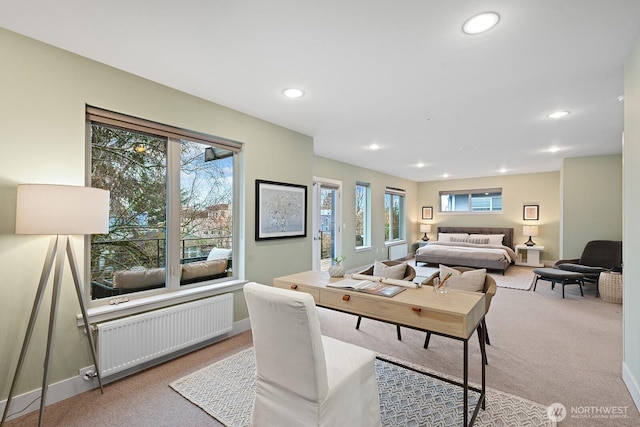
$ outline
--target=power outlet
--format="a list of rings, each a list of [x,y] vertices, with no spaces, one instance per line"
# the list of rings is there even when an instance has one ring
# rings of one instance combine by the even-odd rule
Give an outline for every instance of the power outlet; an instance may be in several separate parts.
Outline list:
[[[96,371],[95,366],[91,365],[91,366],[79,369],[79,376],[86,381],[89,381],[96,377],[97,375]]]

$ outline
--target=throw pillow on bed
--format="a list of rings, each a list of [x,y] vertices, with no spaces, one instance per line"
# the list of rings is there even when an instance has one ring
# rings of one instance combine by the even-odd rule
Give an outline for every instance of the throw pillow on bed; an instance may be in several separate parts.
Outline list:
[[[407,263],[405,262],[392,266],[388,266],[382,262],[376,260],[374,264],[373,276],[381,277],[385,278],[401,280],[405,277],[405,273],[407,265]]]
[[[440,277],[441,281],[449,272],[453,275],[447,281],[449,288],[467,291],[475,291],[473,292],[483,291],[486,275],[486,269],[471,270],[469,271],[461,272],[453,268],[448,267],[444,265],[440,265]]]

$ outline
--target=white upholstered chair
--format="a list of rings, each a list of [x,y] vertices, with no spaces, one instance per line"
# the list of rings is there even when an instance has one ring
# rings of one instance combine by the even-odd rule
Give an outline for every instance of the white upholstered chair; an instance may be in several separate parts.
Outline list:
[[[244,285],[244,293],[249,312],[256,358],[256,393],[251,420],[251,426],[334,426],[365,427],[381,425],[379,397],[375,373],[375,352],[322,335],[317,310],[312,296],[306,293],[272,287],[252,282]]]

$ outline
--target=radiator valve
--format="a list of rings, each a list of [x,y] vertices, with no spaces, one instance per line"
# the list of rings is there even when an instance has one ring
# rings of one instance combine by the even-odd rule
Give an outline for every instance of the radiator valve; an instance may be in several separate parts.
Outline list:
[[[84,380],[87,381],[91,380],[92,378],[97,377],[97,372],[93,370],[89,370],[85,372],[84,376]]]

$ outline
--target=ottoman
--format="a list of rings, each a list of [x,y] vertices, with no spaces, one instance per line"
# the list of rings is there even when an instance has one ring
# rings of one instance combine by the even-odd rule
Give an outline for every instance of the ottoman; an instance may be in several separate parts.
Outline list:
[[[565,298],[564,286],[569,285],[577,284],[580,288],[581,295],[584,296],[582,287],[584,278],[583,273],[568,271],[552,268],[537,268],[532,271],[536,276],[533,290],[535,291],[538,280],[542,279],[551,282],[552,286],[551,287],[553,290],[556,283],[562,284],[562,297]]]

